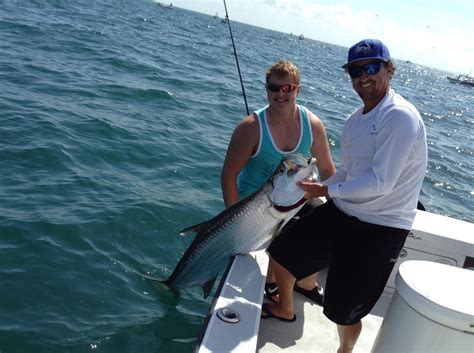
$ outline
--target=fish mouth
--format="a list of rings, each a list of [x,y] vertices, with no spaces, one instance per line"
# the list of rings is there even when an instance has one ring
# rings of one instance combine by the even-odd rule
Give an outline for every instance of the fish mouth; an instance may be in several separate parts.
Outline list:
[[[286,206],[282,206],[274,204],[273,206],[275,209],[276,210],[282,213],[288,212],[293,210],[299,207],[305,203],[306,201],[307,203],[307,199],[303,197],[296,203],[292,205]]]
[[[275,176],[273,182],[273,189],[269,196],[272,206],[277,210],[284,212],[297,208],[307,200],[304,198],[305,192],[297,184],[298,181],[307,180],[312,175],[315,170],[315,162],[311,161],[308,165],[308,160],[301,155],[291,155],[288,159],[283,161],[280,171],[280,173]]]

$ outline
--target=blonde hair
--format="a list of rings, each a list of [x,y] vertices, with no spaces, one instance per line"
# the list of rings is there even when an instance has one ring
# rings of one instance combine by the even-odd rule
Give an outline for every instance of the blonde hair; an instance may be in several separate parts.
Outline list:
[[[271,66],[266,72],[266,82],[268,83],[270,75],[274,75],[281,79],[288,77],[292,80],[297,84],[301,83],[300,82],[300,73],[298,67],[292,62],[288,60],[281,60]]]

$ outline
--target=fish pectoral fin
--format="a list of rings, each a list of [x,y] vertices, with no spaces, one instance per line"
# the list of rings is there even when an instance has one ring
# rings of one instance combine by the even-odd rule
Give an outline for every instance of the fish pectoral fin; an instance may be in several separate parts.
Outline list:
[[[208,223],[208,221],[206,221],[189,227],[179,231],[179,235],[185,236],[184,235],[187,233],[196,232],[194,233],[199,233],[202,229],[206,227]]]
[[[274,232],[274,234],[278,234],[281,230],[285,224],[286,223],[285,220],[281,220],[275,227]]]
[[[216,274],[216,276],[212,278],[201,286],[203,290],[203,298],[205,299],[208,297],[212,290],[214,286],[217,276]]]

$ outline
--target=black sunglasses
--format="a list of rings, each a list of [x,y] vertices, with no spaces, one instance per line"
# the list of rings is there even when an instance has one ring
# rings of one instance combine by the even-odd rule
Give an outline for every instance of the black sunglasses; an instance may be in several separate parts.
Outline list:
[[[378,61],[380,62],[372,62],[364,65],[356,66],[354,65],[349,67],[347,70],[349,74],[352,79],[359,78],[361,75],[363,70],[369,76],[375,75],[379,72],[382,64],[387,64],[383,62]]]
[[[281,90],[285,93],[289,93],[293,92],[296,88],[300,87],[300,85],[290,84],[280,84],[268,83],[267,85],[266,83],[266,88],[272,92],[276,93],[280,91]]]

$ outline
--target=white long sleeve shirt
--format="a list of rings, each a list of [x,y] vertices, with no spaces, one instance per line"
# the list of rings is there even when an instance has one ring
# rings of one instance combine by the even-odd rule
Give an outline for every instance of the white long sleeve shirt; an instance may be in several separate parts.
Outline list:
[[[416,108],[391,89],[382,101],[366,115],[362,113],[362,106],[346,120],[343,131],[341,150],[341,165],[333,176],[324,182],[328,187],[328,193],[340,210],[365,222],[410,230],[416,214],[416,207],[427,165],[427,142],[425,126]]]

